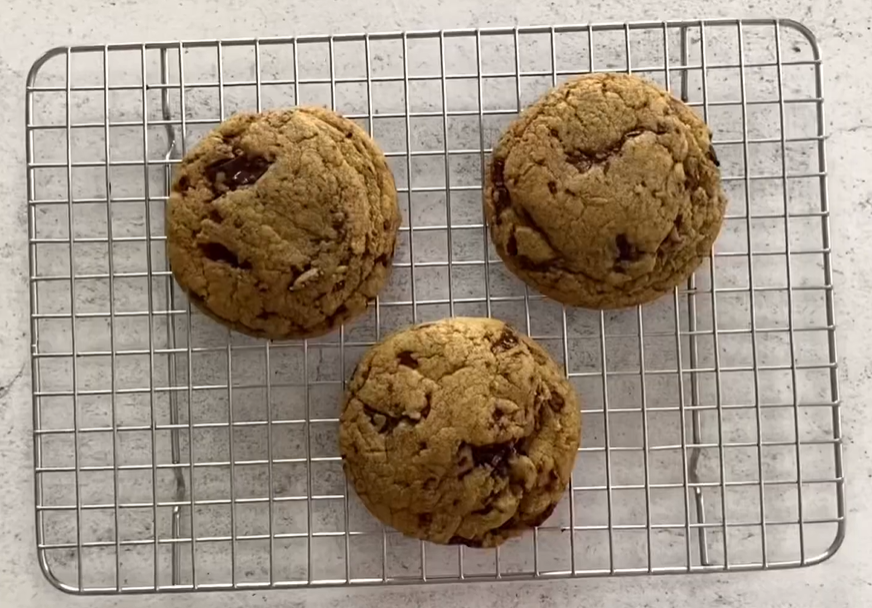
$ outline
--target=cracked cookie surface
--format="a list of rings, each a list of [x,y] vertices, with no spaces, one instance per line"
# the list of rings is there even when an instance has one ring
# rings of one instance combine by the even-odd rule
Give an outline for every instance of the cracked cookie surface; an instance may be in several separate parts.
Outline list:
[[[253,114],[238,114],[225,121],[184,157],[175,175],[166,217],[168,254],[175,279],[204,313],[242,333],[272,339],[313,337],[324,334],[363,312],[389,277],[400,218],[394,181],[382,153],[361,127],[329,110],[311,106]]]
[[[594,74],[575,79],[552,90],[528,109],[507,129],[495,149],[486,177],[484,208],[495,247],[510,270],[539,291],[561,303],[592,308],[617,308],[648,302],[666,293],[690,275],[708,254],[721,226],[726,203],[709,128],[689,107],[648,81],[626,74]]]
[[[445,544],[491,547],[544,522],[552,514],[569,481],[580,440],[579,400],[559,367],[540,346],[497,319],[457,318],[417,326],[394,334],[365,353],[351,378],[340,422],[340,447],[346,474],[365,506],[381,521],[410,536]]]

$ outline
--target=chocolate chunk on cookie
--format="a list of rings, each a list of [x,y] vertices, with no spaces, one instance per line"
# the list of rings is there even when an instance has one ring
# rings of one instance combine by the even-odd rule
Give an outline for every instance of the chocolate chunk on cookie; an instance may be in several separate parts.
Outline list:
[[[421,325],[392,335],[366,353],[351,377],[340,422],[340,447],[346,474],[365,505],[378,519],[408,535],[438,543],[490,548],[545,521],[562,497],[572,471],[580,436],[579,400],[558,366],[539,345],[498,320],[459,318]]]
[[[235,190],[241,187],[255,183],[266,171],[272,163],[263,157],[240,154],[227,159],[223,159],[206,167],[206,175],[213,184],[213,188],[220,185],[230,190]]]
[[[566,304],[595,308],[617,308],[648,302],[666,293],[689,276],[709,253],[722,224],[726,202],[709,128],[690,108],[653,84],[636,76],[620,74],[594,74],[575,79],[555,88],[530,107],[507,130],[496,147],[486,177],[484,208],[496,249],[511,271],[546,295]]]
[[[350,121],[327,109],[303,107],[255,114],[238,114],[221,124],[184,158],[178,169],[168,205],[167,220],[168,253],[174,277],[196,305],[208,315],[238,331],[258,337],[277,339],[315,337],[362,313],[388,278],[400,221],[395,183],[382,153],[365,132]]]

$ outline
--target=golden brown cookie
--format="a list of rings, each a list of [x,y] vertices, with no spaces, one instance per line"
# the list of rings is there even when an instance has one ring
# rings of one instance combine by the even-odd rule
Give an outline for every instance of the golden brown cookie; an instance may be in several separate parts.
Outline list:
[[[381,521],[411,536],[440,543],[485,547],[496,546],[549,518],[569,482],[580,439],[579,400],[558,366],[540,346],[497,319],[457,318],[417,326],[392,335],[365,354],[350,380],[340,424],[340,447],[346,473],[365,506]]]
[[[496,250],[509,268],[531,286],[561,303],[592,308],[617,308],[644,303],[666,293],[690,275],[708,254],[721,226],[726,204],[709,128],[689,107],[652,83],[630,74],[592,74],[570,81],[548,92],[507,129],[494,151],[486,179],[484,209]]]
[[[304,338],[324,334],[363,312],[388,278],[400,220],[394,181],[383,155],[367,134],[352,122],[325,108],[304,107],[254,114],[238,114],[221,124],[189,153],[178,168],[168,204],[167,223],[168,254],[175,279],[203,311],[241,333],[268,338]]]

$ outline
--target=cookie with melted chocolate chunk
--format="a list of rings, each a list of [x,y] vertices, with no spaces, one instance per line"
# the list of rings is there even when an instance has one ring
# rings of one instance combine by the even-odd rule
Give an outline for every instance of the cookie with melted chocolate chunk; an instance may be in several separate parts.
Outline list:
[[[444,544],[491,547],[544,522],[554,510],[568,484],[579,445],[581,427],[578,398],[559,367],[540,346],[497,319],[457,318],[417,326],[394,334],[365,353],[350,381],[340,421],[340,446],[345,472],[364,505],[381,521],[410,536]]]
[[[209,316],[244,334],[272,339],[313,337],[324,334],[363,312],[388,278],[400,222],[395,183],[382,153],[361,127],[329,110],[310,106],[255,114],[241,113],[224,122],[184,157],[176,173],[168,205],[166,222],[168,254],[174,276],[191,300]]]
[[[547,93],[506,130],[494,151],[486,177],[484,210],[497,251],[509,269],[534,288],[562,303],[591,308],[618,308],[644,303],[669,292],[688,277],[709,253],[722,224],[726,202],[709,128],[689,107],[652,83],[628,74],[593,74],[569,81]]]

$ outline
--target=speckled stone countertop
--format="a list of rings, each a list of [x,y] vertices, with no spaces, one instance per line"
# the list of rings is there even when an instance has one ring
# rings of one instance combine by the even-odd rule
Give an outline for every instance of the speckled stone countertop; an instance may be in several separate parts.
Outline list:
[[[867,352],[872,319],[868,313],[872,266],[872,185],[867,176],[872,160],[872,82],[868,77],[872,39],[872,4],[865,0],[723,0],[717,3],[694,0],[639,2],[632,0],[550,2],[531,0],[509,10],[507,1],[423,0],[383,0],[303,3],[265,0],[109,0],[68,3],[45,0],[7,0],[0,24],[0,148],[0,257],[0,409],[0,605],[17,608],[87,605],[97,608],[112,606],[378,606],[389,605],[501,607],[541,604],[564,606],[641,606],[678,608],[686,606],[852,607],[872,604],[872,556],[867,545],[872,535],[872,419],[866,402],[872,389],[872,362]],[[702,17],[788,17],[802,22],[816,34],[823,52],[836,301],[849,520],[846,540],[836,556],[821,565],[801,570],[729,574],[366,589],[335,589],[123,597],[71,598],[50,587],[36,563],[33,509],[32,431],[24,125],[24,84],[28,68],[47,48],[68,44],[305,34],[318,33],[597,22]]]

